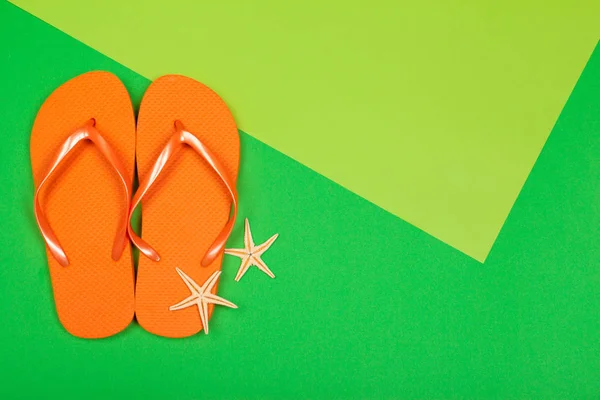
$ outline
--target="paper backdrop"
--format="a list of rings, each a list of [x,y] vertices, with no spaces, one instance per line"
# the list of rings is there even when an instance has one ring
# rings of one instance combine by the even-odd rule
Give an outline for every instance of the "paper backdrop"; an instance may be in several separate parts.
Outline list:
[[[216,398],[591,398],[600,393],[600,208],[600,48],[591,54],[598,38],[587,23],[595,18],[593,9],[524,5],[517,22],[508,2],[505,9],[473,9],[471,18],[458,9],[426,8],[433,22],[423,27],[413,17],[424,13],[417,4],[403,12],[388,8],[360,13],[357,8],[265,9],[260,2],[236,7],[227,1],[230,19],[215,20],[218,9],[200,10],[188,2],[94,4],[19,2],[36,17],[6,2],[0,3],[0,222],[0,277],[2,398]],[[256,242],[281,234],[264,258],[277,277],[273,280],[254,268],[239,283],[233,282],[240,260],[229,256],[224,264],[219,293],[239,305],[239,310],[217,309],[208,334],[177,341],[153,336],[134,324],[117,337],[95,341],[76,339],[61,328],[54,310],[43,242],[35,226],[32,209],[33,187],[29,162],[29,135],[36,111],[52,90],[75,75],[97,69],[113,71],[125,82],[136,106],[152,77],[175,72],[191,74],[221,92],[241,122],[242,162],[239,180],[240,216],[249,218]],[[243,222],[240,218],[228,246],[242,247]],[[336,18],[352,22],[347,27],[328,23]],[[363,18],[376,28],[371,38]]]

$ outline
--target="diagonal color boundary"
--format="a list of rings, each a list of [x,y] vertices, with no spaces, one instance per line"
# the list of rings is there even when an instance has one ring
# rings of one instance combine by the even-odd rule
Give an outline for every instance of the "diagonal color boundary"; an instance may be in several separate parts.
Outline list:
[[[108,0],[102,2],[15,0],[16,4],[150,79],[171,71],[193,76],[217,90],[232,105],[241,128],[327,177],[480,261],[484,260],[574,84],[599,37],[597,21],[600,3],[578,0],[569,3],[537,0],[510,0],[495,4],[473,0],[420,2],[379,1],[367,8],[359,2],[310,0],[301,3],[260,0],[248,2],[149,2]]]

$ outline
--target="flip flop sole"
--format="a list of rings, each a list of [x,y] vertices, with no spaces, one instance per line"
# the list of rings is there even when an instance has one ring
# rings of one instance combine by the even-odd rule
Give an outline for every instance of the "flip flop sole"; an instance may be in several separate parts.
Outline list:
[[[231,198],[223,183],[200,155],[186,147],[174,155],[142,201],[142,238],[160,254],[161,260],[156,262],[140,255],[136,288],[136,317],[143,328],[155,334],[168,337],[187,337],[203,329],[197,306],[174,311],[168,309],[188,296],[190,292],[175,268],[179,268],[201,286],[217,270],[221,269],[222,253],[207,267],[200,266],[203,257],[228,220],[232,203]],[[205,85],[184,76],[171,75],[162,77],[151,84],[142,100],[137,127],[137,163],[140,182],[148,174],[161,151],[174,133],[174,121],[179,120],[210,149],[221,162],[235,184],[238,172],[240,151],[239,136],[233,117],[223,100]],[[209,315],[214,306],[209,305]]]
[[[73,335],[85,338],[98,338],[110,336],[121,331],[132,321],[134,313],[134,271],[129,244],[117,262],[112,259],[112,247],[120,224],[128,213],[123,185],[114,169],[95,146],[88,141],[81,141],[53,173],[47,186],[40,195],[40,202],[47,219],[71,262],[68,266],[61,266],[47,248],[48,261],[57,313],[62,325]],[[68,137],[92,118],[97,122],[95,126],[120,159],[129,177],[133,177],[135,150],[135,119],[128,92],[117,77],[107,72],[91,72],[79,76],[63,84],[50,95],[39,110],[31,133],[30,150],[33,175],[36,188],[43,180],[56,153]],[[133,182],[127,182],[130,190]]]

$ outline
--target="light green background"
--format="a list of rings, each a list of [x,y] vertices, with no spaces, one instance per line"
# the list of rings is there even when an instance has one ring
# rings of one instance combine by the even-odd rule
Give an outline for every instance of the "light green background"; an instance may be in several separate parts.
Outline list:
[[[241,129],[358,194],[480,261],[484,260],[557,117],[600,35],[600,2],[587,0],[423,1],[331,1],[313,0],[294,2],[264,0],[244,1],[140,1],[16,0],[12,2],[151,80],[165,73],[181,73],[197,78],[219,92],[232,108]]]

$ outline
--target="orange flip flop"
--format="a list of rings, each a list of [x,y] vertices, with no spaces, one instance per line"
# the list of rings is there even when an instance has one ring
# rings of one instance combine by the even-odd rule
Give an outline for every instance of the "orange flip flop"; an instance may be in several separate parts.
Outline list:
[[[134,313],[134,273],[130,245],[126,235],[135,155],[135,119],[128,92],[117,77],[107,72],[89,72],[64,83],[50,95],[39,110],[32,130],[30,146],[33,175],[36,188],[34,207],[37,223],[47,245],[47,254],[57,313],[62,324],[70,334],[85,338],[97,338],[108,337],[121,331],[132,321]]]
[[[138,118],[136,155],[140,186],[132,201],[131,211],[142,201],[142,239],[130,230],[131,241],[141,250],[136,287],[136,317],[141,326],[149,332],[166,337],[186,337],[197,333],[203,329],[208,334],[208,323],[214,304],[235,307],[232,303],[216,296],[217,286],[225,243],[232,229],[237,212],[237,195],[235,187],[240,158],[239,135],[233,117],[223,100],[205,85],[184,76],[171,75],[160,78],[152,83],[143,97]]]

